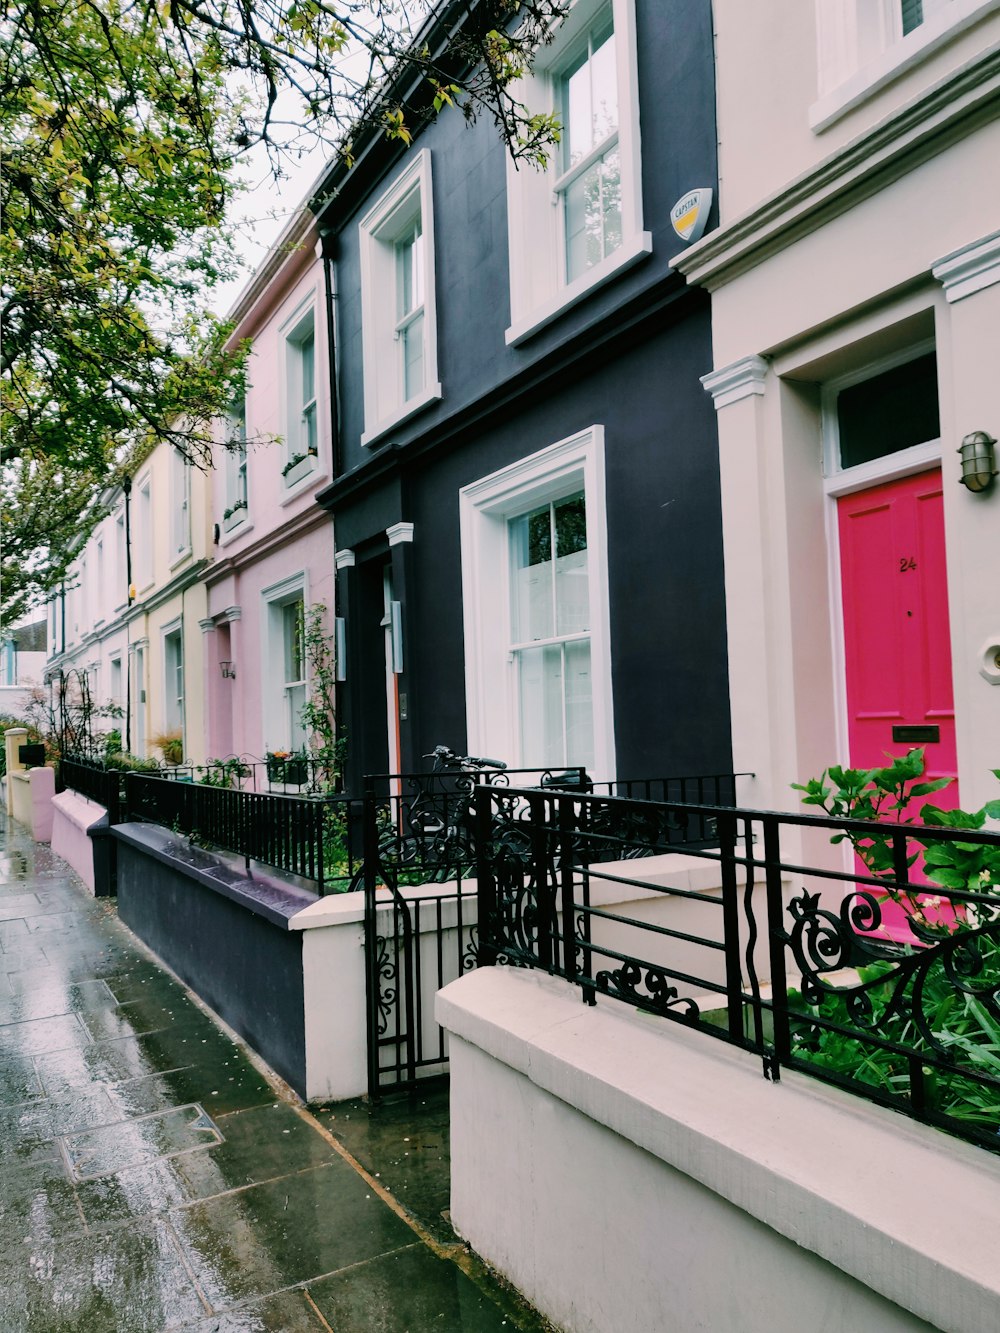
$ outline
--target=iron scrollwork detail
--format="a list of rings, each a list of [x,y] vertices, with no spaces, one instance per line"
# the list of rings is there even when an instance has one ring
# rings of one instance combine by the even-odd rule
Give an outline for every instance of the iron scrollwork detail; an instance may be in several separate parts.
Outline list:
[[[696,1022],[701,1014],[695,999],[681,996],[663,969],[628,958],[617,968],[598,971],[594,984],[599,992],[624,1001],[638,1008],[665,1016]]]
[[[818,1008],[831,999],[839,1002],[859,1033],[882,1035],[894,1019],[911,1022],[921,1041],[908,1043],[954,1063],[957,1055],[955,1044],[934,1029],[928,1010],[928,990],[937,969],[955,993],[979,1005],[994,1024],[1000,1025],[1000,919],[991,910],[943,928],[940,923],[928,923],[921,912],[907,917],[914,940],[914,946],[875,943],[871,938],[883,925],[882,906],[876,894],[858,888],[842,900],[839,914],[820,906],[819,893],[803,893],[788,904],[793,926],[784,936],[801,976],[801,995],[806,1004]],[[855,984],[833,984],[826,975],[850,967],[862,969]]]

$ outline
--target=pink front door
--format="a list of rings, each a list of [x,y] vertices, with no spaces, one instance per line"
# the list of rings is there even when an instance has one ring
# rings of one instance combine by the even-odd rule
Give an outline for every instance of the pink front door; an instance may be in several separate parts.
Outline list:
[[[900,755],[919,745],[925,748],[927,778],[955,777],[957,771],[941,475],[936,469],[841,498],[838,503],[850,758],[852,768],[884,766],[887,754]],[[945,809],[959,804],[956,781],[931,798]],[[898,924],[909,938],[900,913],[889,903],[884,922],[893,934]]]

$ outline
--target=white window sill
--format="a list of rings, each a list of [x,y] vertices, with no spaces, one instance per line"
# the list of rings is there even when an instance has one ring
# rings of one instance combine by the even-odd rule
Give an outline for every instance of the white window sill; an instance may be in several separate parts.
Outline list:
[[[813,104],[809,112],[809,125],[814,134],[820,134],[857,107],[990,13],[1000,10],[1000,0],[953,0],[948,7],[932,17],[865,66],[832,91]]]
[[[641,232],[627,240],[614,253],[560,290],[548,301],[532,310],[526,317],[510,326],[505,333],[505,340],[508,346],[518,346],[588,296],[596,289],[646,258],[652,251],[652,237],[650,232]]]
[[[327,472],[321,468],[317,458],[312,457],[308,460],[312,465],[304,472],[299,472],[300,468],[305,467],[305,461],[284,478],[286,489],[279,503],[282,508],[295,501],[304,493],[312,490],[327,478]],[[288,485],[288,476],[297,478],[292,484]]]
[[[406,422],[432,404],[441,400],[443,396],[442,384],[435,383],[424,390],[418,395],[400,406],[398,410],[388,417],[384,418],[370,430],[364,432],[361,437],[361,445],[370,446],[381,440],[390,431]]]
[[[178,568],[188,560],[189,560],[192,554],[192,548],[189,546],[175,555],[169,566],[169,570],[172,572]]]
[[[219,546],[224,547],[240,537],[253,530],[253,525],[247,517],[227,528],[223,523],[220,531]]]
[[[308,454],[289,470],[282,473],[282,487],[287,491],[292,489],[301,481],[312,474],[318,466],[318,457],[314,454]]]

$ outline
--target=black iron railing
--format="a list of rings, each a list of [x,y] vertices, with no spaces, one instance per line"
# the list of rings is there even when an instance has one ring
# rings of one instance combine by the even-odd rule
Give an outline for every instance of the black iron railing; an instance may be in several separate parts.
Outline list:
[[[1000,834],[643,801],[601,796],[482,787],[472,797],[483,853],[477,861],[479,937],[476,962],[538,967],[580,986],[588,1003],[606,996],[727,1040],[761,1056],[767,1076],[777,1079],[783,1066],[800,1070],[1000,1151]],[[872,840],[873,834],[889,851],[891,870],[874,873],[830,843],[831,836]],[[489,846],[489,830],[503,818],[518,818],[531,852],[526,859]],[[678,850],[677,834],[714,819],[718,845],[687,844],[683,874],[672,873],[675,857],[635,862]],[[944,888],[925,877],[933,866],[963,866],[962,887]]]
[[[108,769],[99,761],[93,761],[77,756],[61,759],[59,767],[59,780],[63,788],[74,791],[105,807],[108,813],[109,823],[114,824],[120,823],[124,794],[124,774],[120,770]]]
[[[360,820],[352,817],[352,800],[346,797],[304,798],[212,786],[132,773],[126,776],[126,819],[159,823],[207,847],[228,851],[278,870],[314,882],[321,894],[346,886],[359,872]]]
[[[283,752],[262,757],[248,754],[232,754],[198,764],[184,763],[162,767],[161,775],[172,780],[247,791],[291,795],[340,794],[339,776],[327,763],[306,755],[287,754]]]

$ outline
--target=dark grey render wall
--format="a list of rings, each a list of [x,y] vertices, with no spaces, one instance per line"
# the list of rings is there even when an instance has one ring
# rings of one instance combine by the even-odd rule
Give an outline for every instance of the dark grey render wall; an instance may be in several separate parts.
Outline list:
[[[358,220],[407,162],[405,156],[347,184],[322,221],[336,232],[343,474],[319,498],[333,515],[337,548],[353,548],[358,569],[340,579],[340,613],[348,618],[349,674],[339,697],[340,721],[346,727],[351,785],[386,764],[386,705],[381,633],[381,568],[389,557],[384,529],[405,520],[416,524],[412,547],[391,557],[404,612],[405,670],[399,682],[408,710],[401,724],[403,766],[415,766],[436,743],[467,745],[458,489],[595,423],[605,428],[612,679],[618,775],[624,777],[714,772],[732,768],[717,433],[713,408],[699,381],[712,367],[709,297],[687,289],[668,261],[682,247],[669,225],[669,207],[692,186],[716,186],[712,7],[679,0],[636,0],[644,225],[654,238],[652,255],[587,297],[518,347],[506,347],[503,334],[510,323],[505,152],[491,124],[467,127],[460,115],[447,113],[420,135],[416,146],[432,152],[439,374],[445,398],[401,426],[374,451],[359,444],[364,425]]]
[[[434,202],[438,367],[446,398],[394,432],[393,440],[404,444],[442,425],[454,413],[492,391],[500,383],[525,374],[583,328],[597,323],[664,279],[680,290],[684,282],[671,271],[668,258],[682,248],[669,223],[669,208],[687,189],[717,185],[711,5],[687,0],[636,0],[644,227],[653,235],[653,255],[516,348],[505,346],[504,336],[510,317],[506,195],[506,151],[492,125],[485,120],[470,128],[458,112],[446,113],[420,135],[414,147],[431,151]],[[334,204],[324,221],[336,228],[340,379],[344,470],[365,464],[371,451],[359,443],[364,425],[358,220],[412,159],[397,152],[395,162],[371,183],[366,200],[347,216]]]
[[[211,861],[207,856],[191,856],[183,840],[156,826],[122,825],[113,830],[118,842],[118,910],[123,921],[300,1094],[305,1096],[305,1039],[301,933],[276,923],[273,907],[265,915],[231,884],[224,892],[188,861]]]

